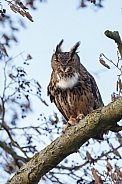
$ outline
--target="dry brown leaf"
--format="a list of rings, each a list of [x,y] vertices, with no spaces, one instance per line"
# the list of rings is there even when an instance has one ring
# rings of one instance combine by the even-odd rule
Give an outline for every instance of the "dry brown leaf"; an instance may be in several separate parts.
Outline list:
[[[18,14],[19,13],[24,17],[25,16],[25,12],[21,10],[18,10]]]
[[[113,169],[111,165],[107,160],[107,167],[108,171],[112,171],[112,169]]]
[[[104,173],[107,174],[105,175],[109,176],[109,172],[108,171]]]
[[[30,82],[25,82],[25,86],[26,84],[29,88],[30,86]]]
[[[32,22],[34,22],[32,18],[32,17],[29,12],[25,12],[25,16]]]
[[[17,8],[13,5],[10,6],[10,7],[13,12],[17,13],[18,12],[18,8]]]
[[[93,161],[94,161],[94,160],[89,152],[87,150],[86,155],[88,159],[88,160]]]
[[[116,135],[120,144],[122,145],[122,135],[119,133],[116,134]]]
[[[7,42],[8,41],[11,39],[5,34],[3,34],[3,36]]]
[[[41,89],[41,84],[40,86],[39,82],[36,82],[36,83]]]
[[[8,54],[6,49],[2,44],[2,48],[1,49],[6,56],[8,57]]]
[[[121,158],[121,156],[119,152],[115,149],[113,149],[113,153],[120,158]]]
[[[31,15],[29,14],[31,13],[24,11],[27,9],[29,9],[25,7],[22,2],[18,2],[16,3],[20,6],[13,5],[15,4],[10,5],[11,10],[16,13],[18,12],[18,13],[24,17],[25,16],[32,22],[34,22]],[[22,9],[22,10],[21,11],[21,9]]]
[[[23,9],[27,9],[23,4],[22,2],[17,2],[18,5]]]
[[[110,66],[108,64],[107,65],[103,59],[99,59],[100,63],[107,68],[110,69]]]
[[[122,83],[120,77],[118,81],[119,85],[119,89],[122,90]]]
[[[99,174],[97,174],[95,169],[93,168],[91,168],[92,174],[94,178],[96,183],[99,184],[103,184],[103,182],[100,176],[97,175]]]
[[[121,173],[120,168],[116,166],[115,170],[119,177],[122,178],[122,171]]]
[[[10,72],[9,77],[12,79],[16,77],[11,73]]]
[[[112,172],[111,177],[113,181],[118,179],[117,178],[117,177],[115,173],[113,173]]]
[[[119,85],[119,83],[117,79],[116,86],[116,91],[118,91]]]

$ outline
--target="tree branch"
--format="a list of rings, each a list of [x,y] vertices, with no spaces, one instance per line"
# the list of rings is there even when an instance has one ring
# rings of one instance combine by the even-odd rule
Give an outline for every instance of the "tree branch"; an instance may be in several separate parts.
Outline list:
[[[112,39],[117,43],[119,52],[121,56],[122,59],[122,42],[118,31],[112,31],[114,32],[107,30],[104,32],[105,35],[111,39]]]
[[[69,127],[66,132],[41,151],[33,156],[31,160],[24,166],[22,166],[18,172],[6,183],[9,184],[37,184],[38,182],[41,178],[43,176],[52,169],[56,167],[61,161],[69,155],[73,153],[78,151],[78,150],[89,138],[94,137],[101,134],[106,131],[111,129],[116,130],[116,127],[119,127],[119,131],[122,130],[121,126],[117,125],[117,122],[121,120],[122,118],[122,98],[120,98],[115,101],[102,108],[100,108],[94,111],[88,115],[82,120],[78,123],[77,123],[73,126]]]
[[[80,169],[81,168],[82,168],[88,164],[89,164],[89,160],[86,160],[83,164],[77,165],[76,165],[73,167],[61,165],[55,167],[58,169],[68,170],[70,172],[71,171],[72,172]],[[93,160],[92,162],[94,163],[98,163],[96,162],[102,159],[101,158],[103,159],[103,157],[106,159],[105,157],[111,153],[113,153],[113,149],[110,149],[112,150],[110,150],[107,152],[101,154],[101,155],[94,159]],[[117,150],[122,147],[122,144],[120,145],[115,148],[114,149]]]
[[[0,147],[3,148],[4,151],[6,151],[6,153],[10,154],[12,156],[16,163],[20,160],[24,162],[25,164],[28,160],[29,162],[29,158],[25,158],[16,154],[16,152],[4,142],[0,141]]]

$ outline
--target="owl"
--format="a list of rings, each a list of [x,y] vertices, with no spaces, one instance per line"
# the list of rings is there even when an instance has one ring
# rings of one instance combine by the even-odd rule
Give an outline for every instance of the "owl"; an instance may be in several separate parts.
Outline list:
[[[67,121],[67,125],[64,127],[63,132],[65,132],[68,126],[69,126],[73,124],[81,119],[94,110],[104,105],[98,88],[94,78],[80,62],[80,59],[77,53],[77,48],[79,47],[80,43],[81,42],[78,42],[71,48],[69,52],[63,52],[61,48],[61,46],[63,42],[63,40],[61,40],[59,44],[56,46],[56,50],[54,54],[53,53],[51,61],[52,71],[51,78],[48,87],[47,92],[50,97],[51,102],[54,102],[56,106],[61,113]]]

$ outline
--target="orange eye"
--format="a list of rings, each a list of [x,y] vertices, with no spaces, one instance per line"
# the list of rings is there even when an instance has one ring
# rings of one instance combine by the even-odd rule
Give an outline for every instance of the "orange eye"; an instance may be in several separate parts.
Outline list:
[[[72,59],[67,62],[70,62],[71,63],[75,61],[76,60]]]
[[[55,63],[58,64],[60,64],[60,62],[56,59],[55,58]]]

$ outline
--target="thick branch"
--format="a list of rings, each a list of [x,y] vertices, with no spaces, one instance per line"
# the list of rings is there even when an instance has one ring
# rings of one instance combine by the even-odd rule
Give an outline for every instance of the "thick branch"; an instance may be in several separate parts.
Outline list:
[[[108,130],[113,129],[113,131],[117,127],[119,127],[116,122],[120,121],[122,118],[122,98],[120,98],[113,102],[111,103],[105,107],[97,109],[90,114],[88,115],[82,120],[78,123],[77,123],[73,126],[69,127],[66,132],[41,151],[34,156],[26,165],[21,167],[19,171],[12,177],[13,178],[6,183],[9,184],[37,184],[38,182],[41,178],[43,176],[52,169],[56,167],[61,161],[69,155],[75,152],[77,152],[81,145],[83,145],[89,138],[94,137]],[[122,130],[122,127],[120,127],[119,130]]]
[[[118,31],[112,31],[114,32],[107,30],[104,32],[105,35],[111,39],[112,39],[117,43],[119,52],[121,56],[122,59],[122,42]]]

